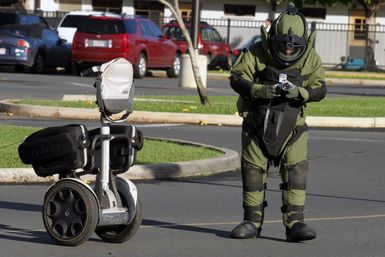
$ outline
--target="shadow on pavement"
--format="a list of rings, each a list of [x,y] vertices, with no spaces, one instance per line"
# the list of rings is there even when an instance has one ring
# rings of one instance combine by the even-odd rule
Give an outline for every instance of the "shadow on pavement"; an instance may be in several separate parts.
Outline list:
[[[12,240],[17,241],[35,243],[49,245],[54,245],[55,243],[49,236],[47,232],[43,231],[39,231],[24,229],[12,227],[8,225],[2,224],[0,224],[0,239]]]
[[[230,238],[230,233],[231,232],[222,230],[207,228],[190,225],[187,225],[172,223],[160,221],[145,219],[143,219],[142,224],[143,225],[148,226],[152,226],[162,228],[173,229],[186,231],[199,232],[204,233],[213,234],[219,237],[226,238]]]

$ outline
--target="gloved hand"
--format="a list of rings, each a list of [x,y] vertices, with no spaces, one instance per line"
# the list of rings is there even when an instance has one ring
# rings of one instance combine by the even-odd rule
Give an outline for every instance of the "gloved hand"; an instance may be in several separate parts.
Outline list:
[[[291,99],[295,98],[299,96],[299,88],[288,80],[285,80],[284,82],[277,84],[277,88],[280,94],[285,96],[286,98]]]
[[[294,85],[290,87],[287,91],[286,98],[290,99],[297,98],[299,95],[299,90],[297,86]]]
[[[277,90],[277,87],[274,85],[266,85],[256,84],[252,87],[251,91],[251,95],[256,98],[272,99],[273,98],[281,96]]]

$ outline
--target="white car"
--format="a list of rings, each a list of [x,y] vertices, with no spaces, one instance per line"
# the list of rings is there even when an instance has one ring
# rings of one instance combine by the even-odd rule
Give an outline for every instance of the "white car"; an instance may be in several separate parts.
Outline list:
[[[58,25],[57,30],[60,38],[64,39],[68,42],[66,43],[72,44],[73,37],[76,31],[78,26],[84,21],[86,17],[91,15],[100,16],[117,17],[121,17],[121,15],[115,13],[98,11],[73,11],[68,13],[61,19],[61,20]]]

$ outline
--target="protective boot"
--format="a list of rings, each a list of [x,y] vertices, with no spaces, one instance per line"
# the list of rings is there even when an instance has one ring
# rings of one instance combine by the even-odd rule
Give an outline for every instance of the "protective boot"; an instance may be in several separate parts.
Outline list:
[[[236,238],[243,239],[247,239],[257,237],[260,235],[264,216],[264,209],[267,205],[265,198],[265,194],[266,182],[267,173],[263,169],[255,167],[248,163],[243,163],[241,167],[242,167],[243,196],[244,221],[233,229],[231,233],[231,237]]]
[[[281,208],[283,215],[283,221],[286,228],[286,240],[290,242],[296,242],[300,241],[311,240],[316,237],[316,232],[311,227],[304,223],[304,208],[306,192],[306,179],[308,171],[308,162],[305,160],[293,165],[289,165],[281,169],[281,174],[283,182],[280,186],[282,193],[283,206]]]
[[[248,239],[258,237],[260,236],[261,228],[262,227],[257,228],[257,227],[253,222],[245,220],[234,228],[231,233],[231,237],[233,238],[242,239]]]
[[[296,242],[310,240],[316,238],[316,232],[308,225],[303,222],[297,222],[293,224],[291,228],[286,228],[286,240],[289,242]]]

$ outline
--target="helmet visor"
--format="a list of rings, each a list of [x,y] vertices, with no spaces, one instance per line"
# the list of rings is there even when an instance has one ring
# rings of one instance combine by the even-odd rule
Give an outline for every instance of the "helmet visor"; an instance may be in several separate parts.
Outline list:
[[[307,47],[307,42],[306,38],[293,35],[290,36],[286,34],[281,35],[276,35],[272,36],[271,41],[272,50],[278,59],[286,64],[290,64],[293,63],[300,58],[305,51]]]

